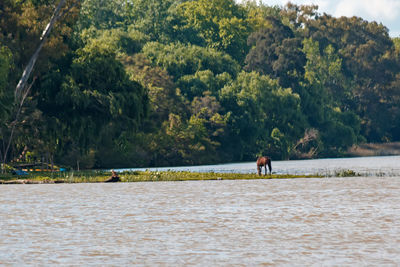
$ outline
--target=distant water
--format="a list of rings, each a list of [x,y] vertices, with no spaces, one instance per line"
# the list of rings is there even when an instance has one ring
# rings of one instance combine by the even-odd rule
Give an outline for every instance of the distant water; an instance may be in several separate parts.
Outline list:
[[[367,176],[400,176],[400,156],[381,156],[379,157],[366,157],[322,159],[304,160],[272,161],[272,165],[273,173],[282,174],[318,174],[331,176],[338,172],[345,170],[352,170],[360,174]],[[161,171],[166,170],[181,171],[204,172],[238,173],[256,173],[256,167],[255,162],[236,163],[213,165],[192,166],[178,167],[148,168],[150,170],[157,170]],[[119,171],[126,170],[146,170],[146,168],[133,168],[131,169],[119,169]]]
[[[309,179],[209,181],[88,184],[0,185],[0,266],[228,266],[400,266],[400,176],[394,177],[366,177]],[[276,170],[287,170],[292,162],[275,162]],[[297,164],[313,170],[311,162],[327,162],[320,160]],[[346,160],[333,160],[340,165],[346,164]],[[345,167],[359,166],[354,163]]]

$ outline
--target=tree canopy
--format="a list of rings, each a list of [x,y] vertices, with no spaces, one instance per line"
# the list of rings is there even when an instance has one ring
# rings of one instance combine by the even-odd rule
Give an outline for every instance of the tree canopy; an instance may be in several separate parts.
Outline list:
[[[241,3],[231,0],[168,0],[164,1],[122,0],[67,0],[61,16],[43,48],[29,81],[32,87],[19,116],[16,120],[14,94],[17,82],[40,40],[41,35],[59,0],[5,0],[0,2],[0,124],[0,160],[9,162],[47,159],[66,166],[86,168],[126,167],[199,164],[251,160],[264,153],[277,159],[342,156],[350,146],[366,142],[381,142],[400,141],[400,38],[390,38],[386,26],[358,17],[334,17],[328,14],[319,14],[317,6],[299,6],[290,3],[282,7],[247,1]],[[5,145],[14,127],[15,138],[11,145],[11,153],[5,158]]]

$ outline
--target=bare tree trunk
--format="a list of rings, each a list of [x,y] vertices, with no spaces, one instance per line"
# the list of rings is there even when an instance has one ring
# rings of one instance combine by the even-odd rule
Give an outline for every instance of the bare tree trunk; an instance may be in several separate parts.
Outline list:
[[[20,100],[21,94],[22,96],[26,86],[26,85],[40,52],[44,45],[54,25],[59,18],[61,16],[59,15],[62,7],[65,3],[66,0],[61,0],[55,10],[50,20],[42,34],[41,38],[39,39],[41,40],[35,52],[30,59],[29,63],[28,64],[25,68],[21,78],[16,88],[15,93],[15,98],[16,100]]]
[[[34,78],[33,82],[26,88],[24,94],[23,94],[19,104],[18,108],[16,112],[14,121],[11,124],[11,131],[9,139],[5,150],[4,153],[3,163],[5,164],[7,159],[7,157],[10,147],[14,134],[15,130],[19,117],[20,114],[22,110],[23,104],[26,98],[29,93],[32,86],[36,78]]]
[[[53,27],[56,22],[60,17],[60,11],[67,0],[61,0],[57,6],[50,20],[42,34],[39,44],[35,52],[30,59],[28,64],[25,68],[22,75],[20,80],[16,87],[15,92],[15,102],[18,106],[14,121],[12,123],[11,127],[11,131],[7,146],[3,154],[3,164],[7,163],[6,162],[9,151],[13,138],[15,130],[21,111],[22,107],[27,96],[32,86],[34,81],[27,87],[27,83],[36,62],[38,58],[39,54],[43,47]],[[2,166],[2,172],[4,172],[3,165]]]

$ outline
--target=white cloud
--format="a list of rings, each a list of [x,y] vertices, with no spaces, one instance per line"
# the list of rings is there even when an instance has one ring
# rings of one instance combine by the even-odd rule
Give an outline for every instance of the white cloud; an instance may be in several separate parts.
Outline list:
[[[331,14],[337,17],[344,16],[358,16],[368,21],[375,21],[384,25],[389,28],[389,32],[391,36],[396,37],[400,36],[400,0],[350,0],[340,0],[337,4],[331,7]]]
[[[354,15],[371,19],[379,21],[390,20],[394,20],[399,16],[400,10],[400,1],[396,0],[354,0],[350,1],[346,0],[341,0],[336,6],[335,10],[333,14],[335,16],[354,16]]]
[[[337,4],[335,11],[333,15],[338,17],[343,16],[347,16],[349,17],[354,15],[358,8],[358,4],[356,2],[352,1],[342,1]]]

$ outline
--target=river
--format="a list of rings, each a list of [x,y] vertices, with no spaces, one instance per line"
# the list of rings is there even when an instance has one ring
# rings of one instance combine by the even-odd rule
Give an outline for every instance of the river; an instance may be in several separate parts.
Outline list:
[[[322,159],[304,160],[272,161],[272,165],[273,173],[282,174],[296,174],[300,175],[313,174],[320,174],[324,176],[332,176],[336,173],[342,171],[351,170],[359,174],[366,176],[400,176],[400,156],[382,156],[380,157],[365,157],[343,158],[332,158]],[[120,169],[117,171],[137,170],[142,171],[148,169],[154,171],[164,171],[168,170],[177,171],[205,172],[240,173],[257,173],[256,167],[255,162],[236,163],[212,165],[194,166],[172,167],[140,168],[134,168]]]
[[[0,266],[125,266],[129,265],[150,266],[266,266],[311,266],[400,266],[400,175],[371,176],[366,177],[266,180],[239,180],[95,184],[68,184],[6,185],[0,186]],[[388,168],[393,172],[397,165]],[[386,160],[399,160],[395,157]]]

